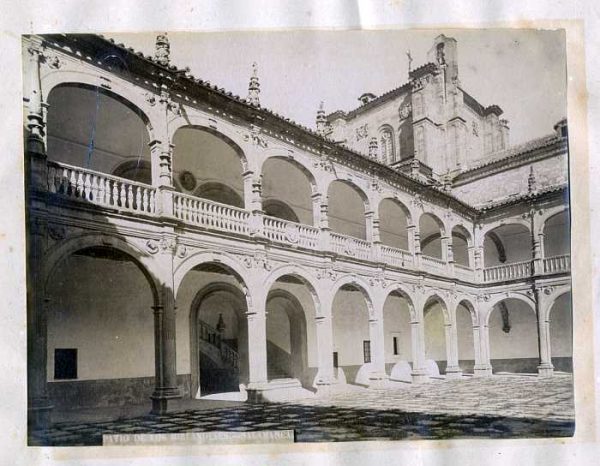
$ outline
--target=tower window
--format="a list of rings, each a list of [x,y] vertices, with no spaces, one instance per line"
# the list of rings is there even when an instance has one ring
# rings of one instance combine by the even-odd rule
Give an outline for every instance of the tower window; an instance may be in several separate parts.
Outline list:
[[[71,348],[56,348],[54,354],[54,379],[60,380],[69,379],[77,379],[77,349]]]
[[[394,355],[398,355],[399,354],[398,349],[398,337],[394,336],[393,339],[393,353]]]

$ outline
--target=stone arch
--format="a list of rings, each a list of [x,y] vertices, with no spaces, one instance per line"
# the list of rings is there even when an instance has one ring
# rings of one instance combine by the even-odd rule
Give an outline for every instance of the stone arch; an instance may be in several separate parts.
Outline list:
[[[512,299],[524,302],[531,311],[536,315],[536,308],[535,301],[524,293],[512,292],[507,293],[493,298],[488,302],[487,306],[487,310],[484,315],[482,319],[483,325],[488,326],[490,316],[495,306],[503,301],[508,299]]]
[[[538,235],[544,232],[547,222],[554,217],[558,215],[564,214],[568,215],[570,220],[570,210],[569,206],[560,205],[556,207],[545,210],[541,219],[538,226],[538,230],[536,232]]]
[[[315,306],[316,316],[321,316],[322,312],[321,299],[318,292],[319,288],[318,280],[304,267],[296,265],[287,264],[279,267],[271,271],[264,283],[264,288],[267,294],[279,279],[285,276],[292,276],[300,280],[305,285],[306,285],[312,296],[314,305]]]
[[[275,148],[265,151],[264,156],[258,167],[258,172],[262,174],[264,170],[264,166],[269,160],[276,159],[286,161],[302,172],[306,177],[311,185],[311,189],[313,193],[318,191],[317,177],[313,171],[312,167],[295,157],[292,157],[288,151],[284,149]]]
[[[532,259],[531,225],[525,221],[515,220],[511,220],[500,224],[496,224],[493,228],[488,228],[481,236],[484,250],[483,261],[485,267],[492,267],[506,263],[511,263],[527,261]]]
[[[355,237],[367,240],[369,233],[369,225],[367,225],[367,220],[366,213],[370,211],[370,200],[366,193],[355,183],[349,180],[338,179],[332,181],[328,184],[327,191],[328,205],[327,216],[330,228],[336,233]]]
[[[562,209],[555,209],[553,214],[547,216],[538,230],[543,234],[543,249],[545,258],[560,256],[570,254],[570,212],[567,207]]]
[[[111,79],[110,90],[102,86],[105,82],[100,79],[98,74],[71,70],[59,70],[41,75],[41,84],[45,102],[52,91],[59,86],[66,86],[85,87],[89,89],[98,89],[124,103],[139,112],[147,126],[151,141],[156,138],[155,130],[152,121],[154,116],[151,109],[147,101],[142,94],[142,90],[128,83],[121,83],[120,80]],[[110,78],[114,78],[113,74]]]
[[[110,174],[127,162],[144,163],[148,166],[151,162],[150,143],[153,139],[153,132],[149,115],[137,104],[117,92],[95,85],[78,82],[63,82],[54,86],[49,92],[46,100],[50,106],[46,116],[47,153],[50,160],[87,168],[100,172]]]
[[[345,275],[337,280],[331,287],[331,297],[330,302],[333,303],[334,296],[345,286],[351,286],[357,289],[363,296],[365,299],[370,319],[375,316],[375,312],[373,304],[373,300],[369,292],[370,288],[366,282],[361,278],[351,275]]]
[[[226,184],[216,181],[208,181],[198,186],[194,192],[194,196],[199,197],[221,203],[223,204],[232,205],[239,208],[244,208],[244,201],[238,193]]]
[[[152,293],[155,304],[159,305],[159,291],[161,284],[168,283],[166,279],[165,274],[151,256],[126,240],[113,235],[92,233],[87,233],[66,239],[54,245],[45,255],[43,260],[42,275],[45,288],[54,271],[61,263],[74,253],[83,250],[93,248],[107,248],[117,250],[129,257],[132,261],[141,271],[147,279],[151,288]]]
[[[418,315],[415,304],[415,301],[411,295],[406,288],[401,285],[396,283],[389,286],[384,297],[383,302],[385,303],[390,296],[395,293],[400,295],[406,300],[409,305],[410,316],[412,320],[418,320]]]
[[[454,263],[468,267],[472,266],[471,262],[470,251],[473,245],[472,234],[461,224],[456,224],[450,229],[452,240],[452,248]]]
[[[455,313],[458,306],[463,305],[463,307],[467,309],[470,315],[471,321],[474,327],[479,325],[479,317],[477,313],[476,309],[470,298],[466,297],[459,297],[455,309]]]
[[[143,160],[129,160],[120,164],[113,170],[112,175],[115,176],[128,179],[149,185],[152,184],[151,164],[147,161]]]
[[[426,256],[435,257],[441,260],[445,258],[444,244],[442,241],[442,237],[446,237],[446,228],[443,221],[435,214],[431,212],[423,212],[419,218],[419,223],[420,245],[422,254]]]
[[[531,224],[528,220],[518,217],[514,217],[514,218],[499,220],[483,226],[480,234],[481,238],[484,238],[486,234],[498,228],[512,224],[516,225],[520,225],[524,227],[531,232]]]
[[[290,376],[299,379],[303,386],[310,386],[311,378],[307,371],[308,367],[308,356],[307,323],[306,312],[299,300],[294,294],[286,290],[280,289],[269,289],[266,299],[265,310],[271,300],[284,299],[288,304],[284,310],[288,317],[289,329],[289,339],[290,349],[288,365],[289,365]],[[267,363],[269,368],[269,348],[267,345]],[[268,320],[267,321],[267,344],[269,340]],[[267,320],[269,318],[270,312],[267,312]]]
[[[190,352],[191,392],[191,397],[194,398],[199,391],[201,383],[200,375],[199,347],[197,322],[200,308],[205,299],[214,294],[222,292],[230,293],[239,304],[235,309],[239,325],[239,341],[237,350],[239,357],[239,383],[243,384],[247,383],[249,370],[248,351],[248,334],[246,317],[243,313],[241,308],[247,308],[247,303],[243,291],[231,283],[223,282],[213,282],[200,289],[195,295],[190,306],[189,319],[189,329],[190,341],[189,348]]]
[[[390,193],[384,195],[380,198],[378,206],[381,206],[381,202],[388,200],[392,202],[396,205],[402,210],[406,217],[408,225],[412,225],[414,216],[407,204],[396,196]]]
[[[453,322],[451,322],[450,309],[445,299],[436,291],[432,291],[424,296],[422,300],[423,304],[423,319],[426,310],[430,304],[437,301],[441,306],[444,318],[445,324],[449,324]]]
[[[195,253],[186,258],[175,268],[173,280],[174,286],[174,293],[175,297],[185,276],[193,269],[198,266],[206,264],[214,264],[221,267],[226,270],[237,279],[243,291],[246,295],[247,301],[251,302],[251,296],[249,286],[249,281],[247,275],[247,270],[235,258],[223,253],[207,252],[204,251]]]

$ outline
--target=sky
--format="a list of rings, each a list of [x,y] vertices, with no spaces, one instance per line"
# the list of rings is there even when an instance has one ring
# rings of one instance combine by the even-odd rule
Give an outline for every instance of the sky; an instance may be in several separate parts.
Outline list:
[[[367,91],[379,95],[408,81],[408,59],[406,52],[410,49],[413,69],[427,62],[426,55],[437,35],[441,33],[456,39],[458,43],[459,78],[463,88],[485,106],[497,104],[505,111],[503,117],[509,120],[511,145],[517,144],[552,133],[554,124],[566,115],[566,62],[564,33],[560,31],[501,29],[455,30],[324,31],[317,31],[169,33],[172,64],[181,68],[188,66],[195,77],[208,81],[242,97],[246,96],[253,62],[257,62],[261,88],[261,105],[306,126],[315,128],[315,117],[320,101],[324,101],[327,114],[338,109],[348,111],[358,106],[358,97]],[[155,34],[109,34],[111,38],[146,54],[154,54]]]

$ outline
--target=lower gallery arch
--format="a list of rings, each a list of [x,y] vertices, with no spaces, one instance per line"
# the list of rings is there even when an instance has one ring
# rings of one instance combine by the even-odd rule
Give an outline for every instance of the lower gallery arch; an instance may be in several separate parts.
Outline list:
[[[177,362],[178,376],[188,389],[184,393],[191,398],[226,393],[237,400],[244,395],[234,395],[248,380],[248,357],[247,300],[244,292],[245,284],[238,275],[222,263],[206,262],[195,266],[184,276],[178,289],[176,297],[177,317]]]
[[[346,284],[339,288],[334,297],[332,305],[333,348],[334,372],[342,383],[344,378],[349,383],[354,383],[361,367],[366,364],[371,362],[371,345],[369,327],[369,310],[365,291],[357,285],[351,284]]]
[[[445,326],[446,320],[445,315],[446,311],[445,304],[441,299],[436,296],[432,296],[426,302],[423,309],[423,315],[425,339],[425,360],[435,361],[440,374],[444,373],[448,364],[447,365],[446,332]],[[431,369],[429,361],[427,366],[430,371]],[[429,375],[437,375],[431,371]]]
[[[296,379],[304,388],[310,388],[316,373],[317,360],[314,323],[315,311],[310,292],[301,281],[291,276],[284,276],[277,281],[269,292],[266,309],[267,313],[266,325],[267,345],[267,375],[269,381],[280,379]],[[313,369],[309,368],[309,347],[312,348],[310,362]],[[310,346],[308,335],[310,328]]]
[[[556,371],[573,372],[573,363],[572,359],[573,347],[573,328],[572,305],[572,297],[570,291],[559,296],[554,302],[549,310],[550,332],[550,343],[552,362]]]
[[[534,309],[526,301],[516,298],[507,298],[495,304],[490,313],[488,322],[489,332],[490,361],[494,373],[506,372],[513,373],[536,373],[539,362],[538,337],[537,321]]]
[[[472,304],[463,299],[458,305],[456,309],[456,318],[457,344],[459,365],[464,373],[471,374],[474,372],[475,358],[474,351],[473,316],[475,312]]]
[[[400,290],[397,290],[390,293],[385,302],[383,310],[384,334],[386,373],[390,374],[394,365],[401,361],[405,361],[410,364],[413,364],[411,324],[412,302],[409,297]]]
[[[51,272],[46,283],[48,343],[47,373],[49,394],[56,409],[86,408],[150,403],[150,396],[154,388],[155,365],[153,308],[156,294],[148,273],[133,257],[117,249],[106,246],[89,246],[71,253],[57,264]]]

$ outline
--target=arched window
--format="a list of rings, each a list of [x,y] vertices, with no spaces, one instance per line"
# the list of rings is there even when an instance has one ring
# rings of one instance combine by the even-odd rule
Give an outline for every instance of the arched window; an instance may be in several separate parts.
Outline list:
[[[391,128],[388,127],[381,129],[380,134],[379,144],[380,152],[380,161],[384,163],[392,163],[395,161],[394,146],[394,138],[393,133]]]

